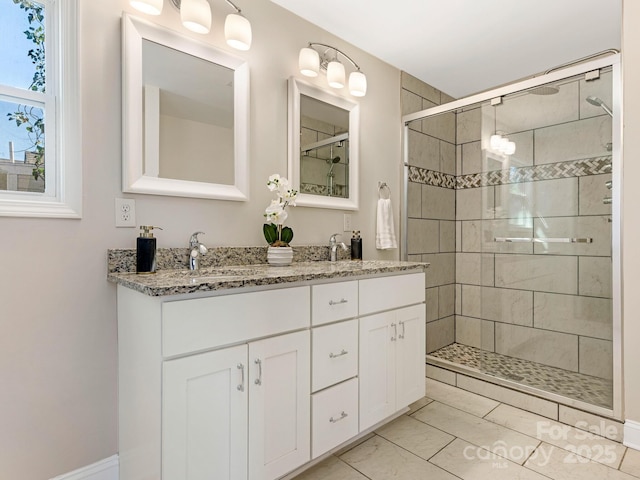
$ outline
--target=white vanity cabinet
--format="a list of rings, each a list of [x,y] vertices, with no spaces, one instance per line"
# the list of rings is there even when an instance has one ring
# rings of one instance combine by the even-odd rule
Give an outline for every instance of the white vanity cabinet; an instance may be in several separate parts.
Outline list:
[[[172,301],[171,297],[150,297],[118,286],[119,356],[120,480],[156,479],[169,480],[274,480],[310,460],[310,286]],[[275,312],[273,305],[286,305],[282,312]]]
[[[419,399],[425,394],[425,309],[424,300],[424,274],[411,275],[364,280],[360,282],[360,313],[381,310],[383,312],[360,317],[359,331],[360,339],[359,361],[360,403],[360,432],[365,430]]]
[[[424,395],[425,339],[424,273],[411,272],[353,280],[343,278],[260,289],[233,288],[222,292],[150,296],[118,284],[119,400],[119,444],[120,480],[276,480],[362,434]]]

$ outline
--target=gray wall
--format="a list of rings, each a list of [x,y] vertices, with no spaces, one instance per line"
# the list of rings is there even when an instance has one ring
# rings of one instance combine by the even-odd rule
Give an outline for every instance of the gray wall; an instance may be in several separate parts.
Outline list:
[[[117,454],[117,355],[115,286],[106,282],[106,249],[135,247],[136,230],[114,228],[114,197],[121,197],[121,57],[120,22],[122,10],[135,13],[126,0],[104,1],[80,0],[81,68],[83,113],[83,220],[0,218],[0,249],[4,254],[1,264],[0,363],[2,426],[0,430],[0,479],[44,480]],[[125,195],[136,199],[137,223],[163,226],[158,238],[158,247],[185,247],[192,232],[200,230],[208,233],[200,238],[208,245],[266,245],[262,234],[263,214],[272,197],[265,184],[271,173],[287,174],[287,79],[297,72],[298,50],[312,40],[333,44],[355,58],[369,78],[369,92],[361,101],[361,143],[360,210],[353,213],[353,228],[362,231],[365,258],[397,259],[397,251],[376,252],[374,242],[377,181],[399,185],[401,144],[399,71],[285,11],[268,0],[252,0],[242,11],[252,22],[254,42],[249,53],[232,52],[249,60],[251,72],[251,201],[245,203],[139,195]],[[294,244],[323,244],[343,227],[343,211],[294,207],[287,222],[295,231]],[[212,2],[214,23],[211,35],[193,37],[228,50],[223,39],[223,22],[230,9],[222,2]],[[161,17],[146,18],[188,35],[180,25],[179,14],[167,0]],[[398,215],[398,188],[392,188],[394,203]],[[325,77],[321,76],[315,84],[324,88]]]

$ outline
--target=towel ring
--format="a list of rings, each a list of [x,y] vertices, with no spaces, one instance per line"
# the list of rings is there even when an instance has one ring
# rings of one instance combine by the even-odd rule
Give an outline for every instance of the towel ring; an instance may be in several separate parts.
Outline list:
[[[386,189],[388,193],[387,199],[389,199],[391,194],[391,193],[390,189],[386,182],[378,182],[379,196],[380,199],[386,198],[383,195],[383,190]]]

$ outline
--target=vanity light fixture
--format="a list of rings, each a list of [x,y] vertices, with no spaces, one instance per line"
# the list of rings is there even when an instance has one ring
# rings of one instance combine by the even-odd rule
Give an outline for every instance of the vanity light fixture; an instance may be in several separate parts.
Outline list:
[[[320,70],[326,71],[328,84],[333,88],[339,89],[344,87],[345,83],[345,68],[337,56],[340,55],[350,62],[356,70],[351,73],[349,77],[349,90],[352,96],[361,97],[366,96],[367,86],[366,75],[360,71],[360,67],[347,55],[337,48],[321,43],[309,43],[307,47],[301,49],[299,55],[299,69],[301,74],[310,77],[315,77],[319,74]]]
[[[211,28],[211,8],[208,0],[171,0],[172,4],[180,11],[181,20],[184,27],[199,34],[208,34]],[[235,49],[244,51],[249,50],[252,40],[251,23],[241,14],[241,10],[230,0],[224,1],[236,10],[226,17],[224,31],[227,44]],[[130,0],[131,6],[144,13],[152,15],[160,15],[163,5],[163,0]]]

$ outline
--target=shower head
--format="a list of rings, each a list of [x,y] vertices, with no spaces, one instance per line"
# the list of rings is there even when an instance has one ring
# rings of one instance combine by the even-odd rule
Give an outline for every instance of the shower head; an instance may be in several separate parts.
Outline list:
[[[328,164],[329,162],[330,164],[330,168],[328,174],[328,175],[332,175],[332,171],[334,167],[335,164],[340,162],[341,159],[340,156],[337,156],[326,160]]]
[[[541,85],[541,86],[534,88],[529,91],[529,93],[536,95],[550,95],[557,94],[559,91],[559,87],[558,87],[554,85]]]
[[[338,156],[334,157],[334,158],[330,160],[333,164],[338,163],[339,163],[341,159],[340,156]]]
[[[612,117],[613,117],[613,113],[610,107],[607,106],[599,97],[593,96],[587,96],[586,101],[592,105],[601,107],[602,109]]]

